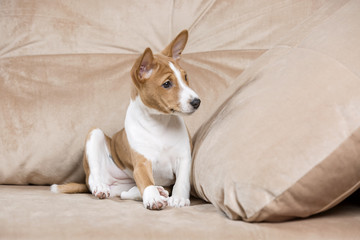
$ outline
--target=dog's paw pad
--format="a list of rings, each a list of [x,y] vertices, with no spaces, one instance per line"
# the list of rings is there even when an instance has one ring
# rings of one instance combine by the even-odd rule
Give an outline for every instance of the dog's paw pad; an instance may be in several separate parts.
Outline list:
[[[166,198],[170,197],[169,196],[169,192],[166,190],[161,186],[157,186],[157,188],[159,192],[160,195]]]
[[[171,197],[169,198],[168,199],[168,205],[171,207],[181,207],[190,206],[190,200],[188,199],[175,197]]]
[[[153,199],[153,200],[148,202],[146,205],[147,205],[146,208],[150,210],[161,210],[167,206],[167,201],[164,199],[159,200],[157,199]]]
[[[95,186],[92,191],[92,194],[98,198],[100,199],[104,199],[110,197],[110,187],[107,185],[103,184],[101,185]]]
[[[165,208],[168,204],[167,200],[168,198],[168,192],[161,187],[157,186],[149,186],[144,190],[143,199],[143,204],[145,208],[152,210],[160,210]]]

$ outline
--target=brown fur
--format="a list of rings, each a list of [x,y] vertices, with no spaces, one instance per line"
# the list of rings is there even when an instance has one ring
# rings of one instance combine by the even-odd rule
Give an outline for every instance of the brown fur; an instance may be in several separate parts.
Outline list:
[[[135,161],[135,164],[133,173],[136,184],[140,191],[141,195],[143,195],[143,193],[146,187],[151,185],[155,185],[155,182],[153,176],[152,167],[152,163],[140,154],[136,153],[137,152],[132,151],[132,156]]]
[[[132,172],[134,169],[134,163],[132,155],[132,151],[127,139],[127,135],[126,134],[125,129],[122,129],[113,136],[110,146],[111,154],[113,158],[114,162],[119,168],[123,170],[126,169],[130,169]]]
[[[65,193],[87,193],[89,192],[88,188],[85,184],[77,183],[67,183],[69,184],[58,185],[57,188],[58,192]]]

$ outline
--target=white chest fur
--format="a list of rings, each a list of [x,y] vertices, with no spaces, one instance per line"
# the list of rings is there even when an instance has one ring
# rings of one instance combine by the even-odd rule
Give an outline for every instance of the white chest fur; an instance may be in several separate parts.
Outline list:
[[[153,109],[149,108],[143,104],[139,96],[134,100],[132,100],[128,108],[125,120],[125,129],[129,143],[132,149],[139,153],[152,162],[152,167],[154,179],[156,185],[168,186],[175,183],[175,176],[179,170],[181,164],[180,163],[184,161],[191,161],[190,143],[188,133],[184,122],[181,117],[174,115],[163,115]]]

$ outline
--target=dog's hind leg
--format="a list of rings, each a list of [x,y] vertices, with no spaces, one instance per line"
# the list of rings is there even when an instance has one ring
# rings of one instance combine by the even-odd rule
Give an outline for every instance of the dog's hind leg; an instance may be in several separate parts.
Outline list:
[[[136,184],[135,183],[134,180],[128,177],[121,169],[116,166],[112,159],[110,152],[110,146],[109,146],[111,139],[104,134],[100,129],[94,129],[89,132],[85,148],[85,157],[84,161],[86,161],[84,165],[88,167],[87,180],[88,186],[92,194],[97,197],[101,199],[109,197],[119,196],[122,191],[126,191]]]
[[[94,129],[89,132],[86,143],[85,147],[85,151],[86,157],[85,161],[87,161],[89,169],[88,181],[88,185],[92,194],[97,197],[101,199],[105,198],[110,196],[110,187],[107,183],[107,179],[105,179],[106,166],[111,158],[109,149],[107,145],[106,138],[105,134],[99,129]]]
[[[100,129],[94,129],[90,131],[86,143],[84,165],[88,167],[87,179],[88,187],[93,195],[101,199],[111,197],[120,196],[121,192],[127,191],[135,185],[135,181],[116,165],[113,160],[110,153],[110,143],[111,139],[104,134]]]

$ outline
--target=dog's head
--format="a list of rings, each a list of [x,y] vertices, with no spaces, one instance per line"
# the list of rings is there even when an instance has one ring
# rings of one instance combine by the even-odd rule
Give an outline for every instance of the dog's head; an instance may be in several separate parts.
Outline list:
[[[189,86],[189,78],[185,70],[181,68],[178,62],[187,42],[188,36],[187,30],[183,30],[160,54],[153,54],[150,48],[147,48],[141,56],[136,61],[131,71],[132,79],[136,89],[133,97],[139,96],[144,104],[148,107],[153,109],[162,114],[190,114],[196,111],[200,105],[200,100],[198,96]]]

